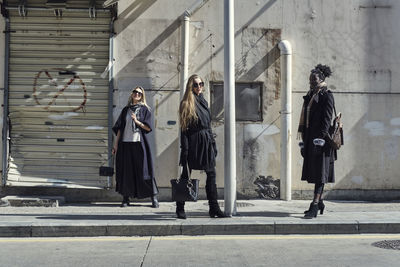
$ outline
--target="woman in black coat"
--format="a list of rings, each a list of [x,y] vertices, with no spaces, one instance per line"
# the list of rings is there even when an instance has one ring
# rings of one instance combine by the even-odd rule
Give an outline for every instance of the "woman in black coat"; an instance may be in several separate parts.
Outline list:
[[[181,132],[181,148],[180,165],[183,166],[183,171],[182,178],[188,178],[188,171],[194,170],[203,170],[207,173],[206,188],[206,192],[209,205],[209,215],[211,218],[218,217],[225,217],[224,213],[221,211],[217,201],[217,191],[216,180],[215,159],[217,152],[215,141],[211,129],[211,115],[207,102],[204,98],[202,92],[204,87],[204,83],[198,75],[192,75],[188,80],[183,98],[180,104],[179,112],[179,116]],[[177,217],[181,219],[186,219],[186,214],[184,209],[185,201],[180,202],[176,202],[177,207],[176,210]]]
[[[331,71],[329,67],[324,65],[319,64],[311,71],[310,78],[310,89],[304,97],[304,101],[298,130],[303,142],[300,143],[302,156],[304,157],[301,180],[305,180],[309,183],[315,184],[314,191],[314,198],[310,206],[309,210],[305,211],[305,218],[310,218],[317,217],[318,210],[322,214],[325,207],[322,198],[324,184],[334,182],[334,161],[336,157],[336,152],[329,144],[330,135],[329,130],[331,124],[334,105],[334,99],[332,93],[327,89],[327,85],[324,80],[331,75]]]
[[[121,112],[117,121],[112,129],[116,136],[114,145],[112,152],[116,157],[116,191],[123,196],[121,207],[125,207],[129,205],[129,197],[138,198],[142,198],[151,197],[152,201],[152,207],[157,208],[159,207],[157,198],[158,190],[155,179],[150,146],[146,134],[152,131],[151,124],[151,113],[146,101],[144,88],[140,87],[136,87],[132,91],[127,104]]]

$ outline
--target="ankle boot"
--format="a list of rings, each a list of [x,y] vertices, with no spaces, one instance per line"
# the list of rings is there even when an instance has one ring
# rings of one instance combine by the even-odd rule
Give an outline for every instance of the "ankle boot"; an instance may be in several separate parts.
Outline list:
[[[210,200],[209,203],[209,215],[211,218],[215,218],[215,217],[219,218],[223,218],[227,217],[221,210],[217,201],[215,200]]]
[[[320,201],[319,199],[318,205],[318,209],[319,209],[321,216],[323,213],[325,208],[325,204],[324,204],[322,199]],[[310,205],[309,209],[303,212],[306,213],[310,211],[313,204],[313,202],[311,202]]]
[[[129,206],[129,197],[128,196],[124,196],[121,204],[120,207],[125,207]]]
[[[311,219],[317,217],[318,212],[319,208],[318,207],[318,203],[312,203],[310,207],[310,210],[306,212],[304,218],[309,219]]]
[[[152,201],[152,206],[150,207],[155,208],[159,208],[159,203],[157,197],[157,195],[153,195],[151,199]]]
[[[185,219],[187,218],[186,215],[184,208],[185,203],[184,201],[180,201],[178,202],[177,200],[176,205],[176,214],[178,219]]]

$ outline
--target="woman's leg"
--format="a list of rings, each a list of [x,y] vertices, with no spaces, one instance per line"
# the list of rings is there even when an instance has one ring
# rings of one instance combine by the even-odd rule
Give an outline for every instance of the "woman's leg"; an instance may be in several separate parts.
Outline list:
[[[185,203],[185,201],[176,201],[176,212],[177,218],[182,219],[186,219],[186,214],[184,209]]]
[[[318,203],[322,198],[323,188],[324,190],[324,184],[322,183],[316,183],[314,189],[314,197],[313,201],[314,203]]]
[[[206,171],[207,176],[206,185],[206,191],[207,197],[209,204],[209,213],[210,217],[214,218],[215,217],[221,218],[226,217],[225,215],[220,209],[217,199],[216,175],[215,166],[212,170]]]
[[[312,202],[308,211],[305,211],[305,218],[310,218],[317,217],[317,214],[320,209],[322,211],[319,213],[323,214],[324,207],[325,207],[321,199],[321,197],[323,192],[324,184],[322,183],[316,183],[314,189],[314,197]]]

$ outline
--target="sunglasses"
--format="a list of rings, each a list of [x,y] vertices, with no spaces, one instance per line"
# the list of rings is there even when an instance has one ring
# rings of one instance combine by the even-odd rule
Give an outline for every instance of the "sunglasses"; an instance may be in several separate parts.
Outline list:
[[[142,92],[135,90],[131,93],[134,94],[136,94],[140,96],[144,95],[143,94]]]
[[[199,82],[201,83],[193,83],[193,87],[196,88],[200,87],[204,87],[204,82]]]

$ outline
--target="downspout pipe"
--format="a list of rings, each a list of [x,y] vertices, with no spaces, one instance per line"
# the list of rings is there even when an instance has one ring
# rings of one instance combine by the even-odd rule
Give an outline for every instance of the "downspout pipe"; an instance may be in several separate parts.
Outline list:
[[[10,25],[9,18],[5,18],[5,54],[4,75],[4,79],[3,112],[3,118],[2,141],[2,178],[1,185],[5,187],[7,177],[8,163],[8,135],[9,127],[8,122],[9,124],[8,118],[9,104],[8,106],[9,90],[9,52],[10,30]]]
[[[113,122],[113,104],[114,82],[113,72],[114,60],[114,56],[113,52],[114,46],[114,20],[112,20],[110,24],[109,47],[109,66],[108,64],[109,69],[108,76],[109,80],[108,103],[108,153],[108,166],[113,168],[113,158],[111,153],[113,145],[113,134],[112,130]],[[107,180],[107,189],[112,188],[112,177],[108,175]]]
[[[181,47],[181,65],[180,88],[180,99],[182,99],[185,89],[186,82],[188,78],[188,73],[189,51],[189,35],[190,17],[205,4],[209,0],[197,0],[191,7],[185,10],[181,17],[182,22]]]
[[[291,201],[291,185],[292,181],[291,172],[291,147],[292,131],[291,132],[292,103],[292,50],[290,42],[286,40],[282,40],[278,46],[280,50],[281,58],[281,80],[282,84],[281,111],[281,170],[280,174],[281,178],[281,188],[284,189],[284,200]]]

